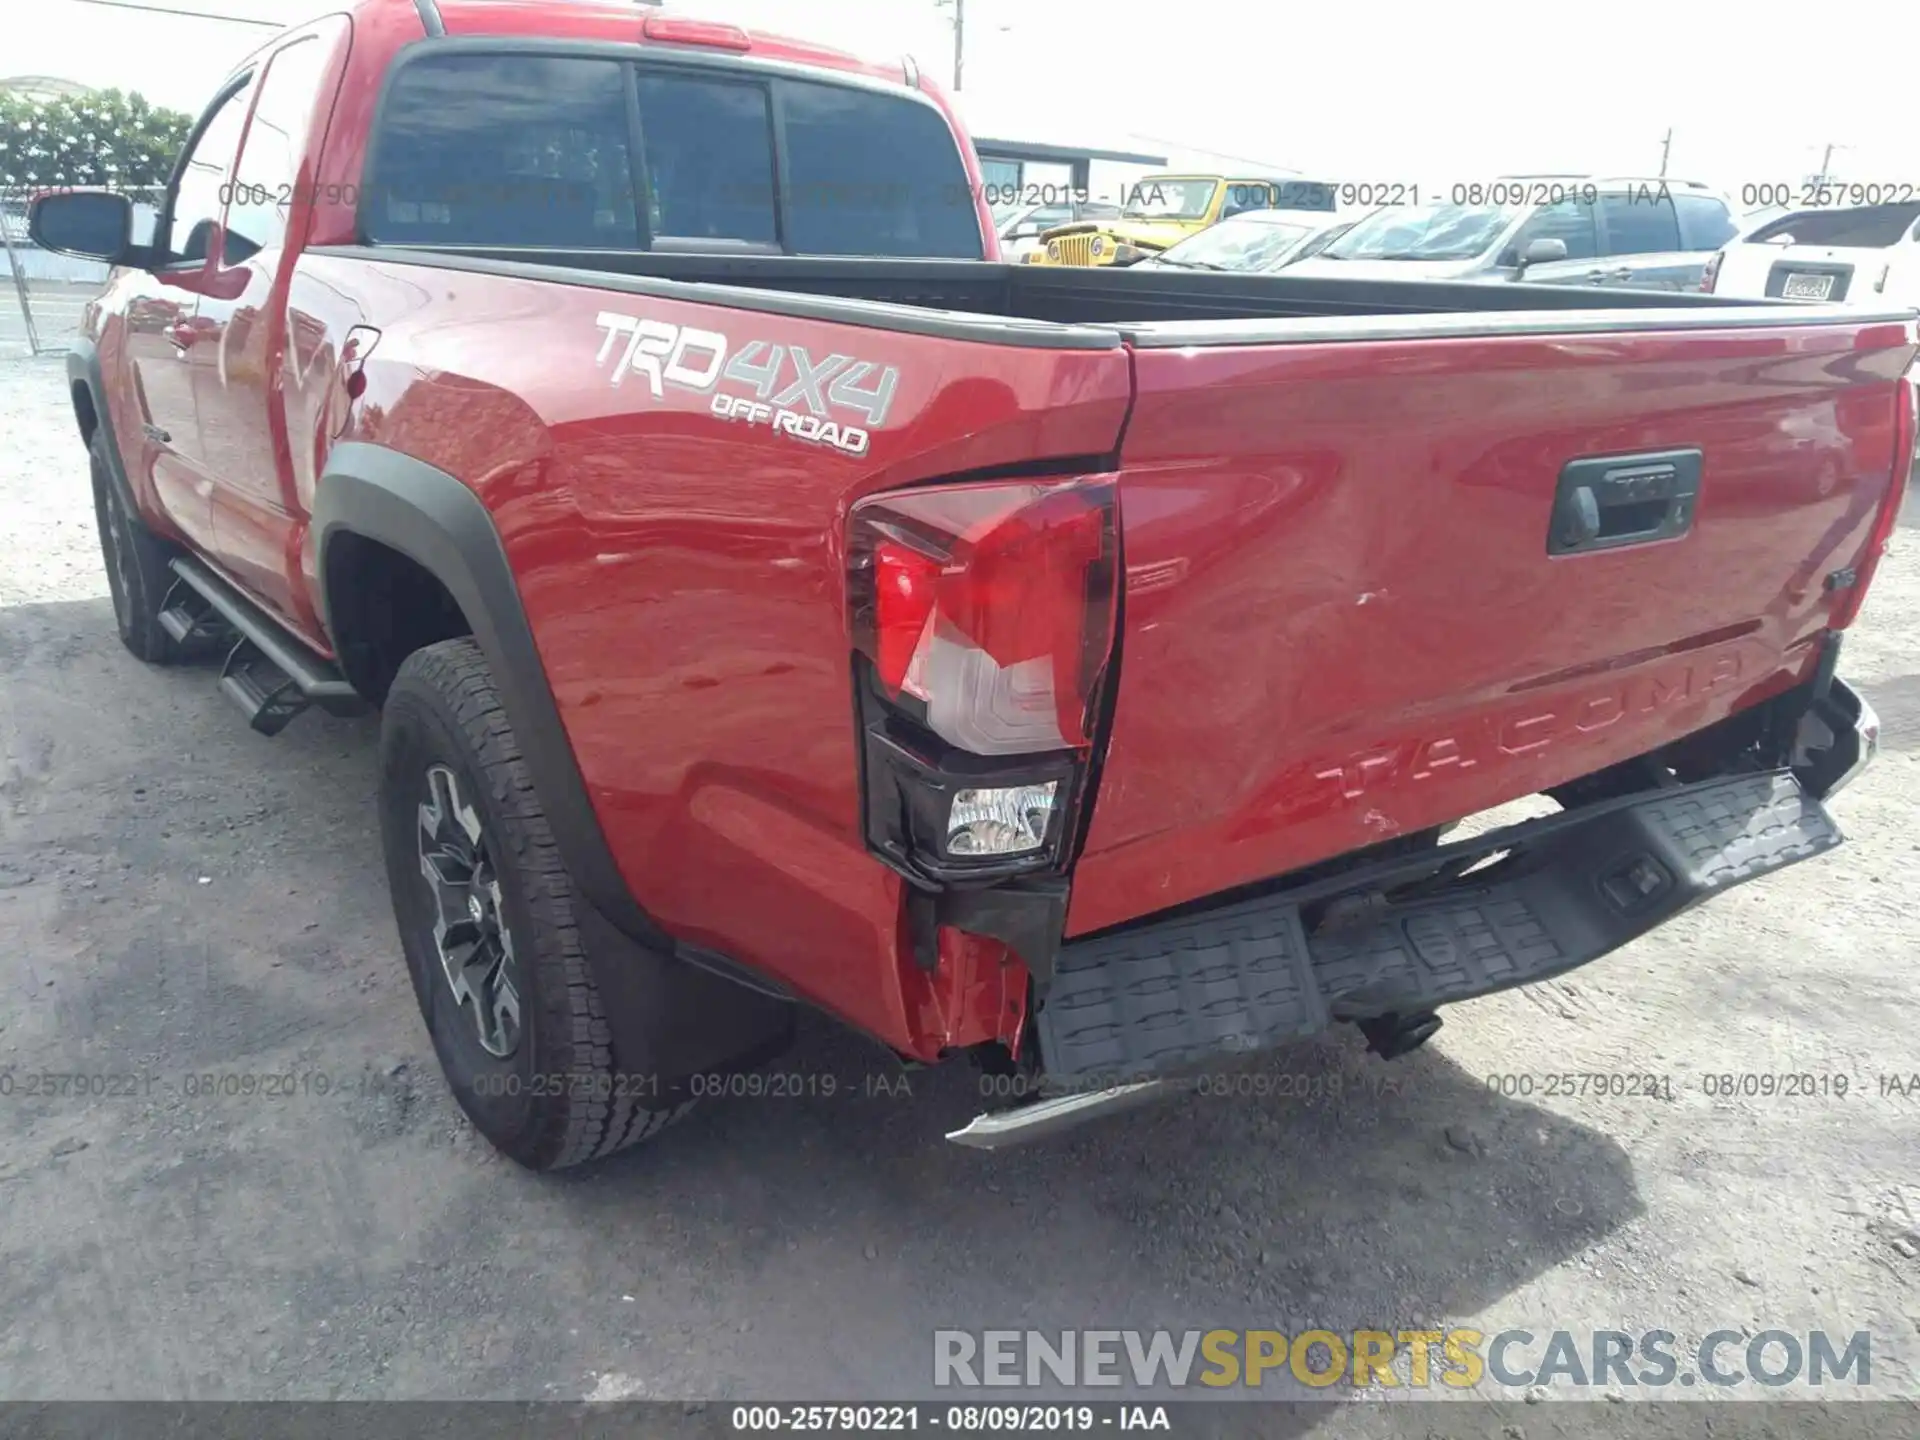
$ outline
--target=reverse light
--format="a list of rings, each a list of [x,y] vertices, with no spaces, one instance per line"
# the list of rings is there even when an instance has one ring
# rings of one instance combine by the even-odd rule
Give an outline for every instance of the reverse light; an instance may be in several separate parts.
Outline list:
[[[993,788],[964,788],[955,793],[948,819],[944,849],[953,857],[1018,855],[1041,849],[1047,838],[1059,782],[1050,781],[1040,784]]]

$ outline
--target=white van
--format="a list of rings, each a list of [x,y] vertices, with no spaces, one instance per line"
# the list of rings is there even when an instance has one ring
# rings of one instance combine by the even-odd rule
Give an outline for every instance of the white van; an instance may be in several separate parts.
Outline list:
[[[1920,305],[1920,202],[1795,212],[1775,218],[1724,247],[1709,263],[1701,288],[1722,295],[1832,303]]]

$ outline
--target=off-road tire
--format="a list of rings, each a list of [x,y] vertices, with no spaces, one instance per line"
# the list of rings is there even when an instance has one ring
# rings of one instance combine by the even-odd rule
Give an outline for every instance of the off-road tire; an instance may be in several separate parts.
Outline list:
[[[88,445],[96,519],[118,633],[125,647],[139,659],[152,664],[176,664],[187,658],[185,651],[159,623],[160,610],[174,579],[169,563],[176,551],[165,541],[151,532],[126,502],[110,475],[105,426],[97,427]]]
[[[379,813],[394,909],[413,986],[443,1071],[459,1105],[490,1144],[527,1168],[543,1172],[595,1159],[656,1135],[691,1108],[692,1101],[660,1093],[646,1076],[615,1072],[611,1030],[589,969],[576,920],[574,891],[479,645],[461,638],[418,650],[402,664],[384,702],[380,744]],[[489,1053],[476,1031],[475,1010],[455,997],[436,941],[434,889],[423,875],[422,804],[432,802],[429,770],[448,769],[479,820],[511,945],[519,1012],[517,1049],[504,1059]]]

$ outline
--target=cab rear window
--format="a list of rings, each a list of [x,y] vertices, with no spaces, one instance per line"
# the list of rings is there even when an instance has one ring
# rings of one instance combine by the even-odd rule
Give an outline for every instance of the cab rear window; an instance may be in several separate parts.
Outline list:
[[[372,243],[586,249],[668,249],[717,244],[796,254],[982,258],[982,240],[970,184],[955,138],[939,111],[904,94],[758,73],[593,57],[488,52],[419,55],[396,72],[383,103],[360,207],[362,237]],[[631,120],[626,95],[630,74],[637,102]]]

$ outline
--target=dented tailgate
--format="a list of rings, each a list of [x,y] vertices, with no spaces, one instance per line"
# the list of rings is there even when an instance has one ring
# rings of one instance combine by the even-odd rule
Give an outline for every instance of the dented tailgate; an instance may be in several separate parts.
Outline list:
[[[1137,398],[1121,455],[1120,500],[1126,575],[1118,696],[1096,807],[1073,889],[1068,934],[1084,933],[1464,816],[1640,754],[1787,687],[1812,662],[1812,642],[1841,604],[1893,475],[1901,376],[1914,356],[1913,322],[1827,317],[1743,328],[1391,338],[1135,348]]]

